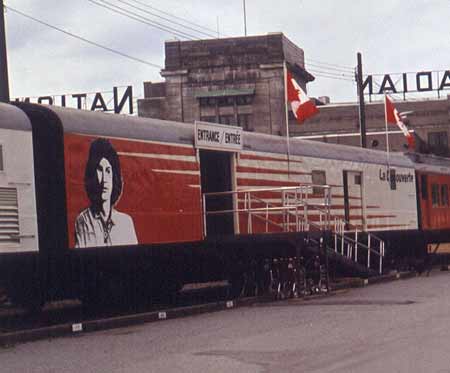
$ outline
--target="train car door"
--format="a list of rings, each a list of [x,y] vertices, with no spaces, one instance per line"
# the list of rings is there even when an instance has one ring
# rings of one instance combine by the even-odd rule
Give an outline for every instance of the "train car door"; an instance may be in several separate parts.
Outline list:
[[[199,152],[200,160],[201,182],[202,193],[209,193],[231,191],[233,186],[232,179],[232,158],[234,154],[230,152],[225,152],[200,149]],[[207,237],[234,234],[234,217],[232,212],[227,214],[207,215],[206,220],[206,233]],[[207,197],[206,211],[233,210],[233,200],[232,195]]]
[[[352,229],[356,227],[362,230],[365,226],[365,221],[363,213],[362,182],[362,171],[345,171],[344,169],[343,174],[344,198],[344,216],[346,223],[347,221],[346,229]]]
[[[418,196],[418,204],[417,202],[418,207],[419,217],[418,222],[419,220],[419,225],[422,229],[426,229],[430,227],[430,215],[431,205],[429,195],[428,175],[424,174],[417,174],[421,176],[415,179],[418,184],[419,182],[420,189],[418,189],[420,192],[420,196]]]

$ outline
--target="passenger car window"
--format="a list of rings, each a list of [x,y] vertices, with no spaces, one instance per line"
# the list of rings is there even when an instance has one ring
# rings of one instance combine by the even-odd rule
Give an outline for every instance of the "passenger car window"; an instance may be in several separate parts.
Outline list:
[[[448,193],[448,187],[445,183],[444,185],[441,185],[441,205],[446,206],[450,205],[449,204]]]
[[[313,170],[312,173],[312,184],[317,185],[326,185],[326,175],[325,171],[321,170]],[[317,187],[313,187],[313,194],[318,195],[324,195],[324,189],[322,188]]]
[[[439,194],[439,185],[437,184],[432,184],[431,186],[432,202],[432,206],[435,207],[439,206],[439,199],[440,201]]]

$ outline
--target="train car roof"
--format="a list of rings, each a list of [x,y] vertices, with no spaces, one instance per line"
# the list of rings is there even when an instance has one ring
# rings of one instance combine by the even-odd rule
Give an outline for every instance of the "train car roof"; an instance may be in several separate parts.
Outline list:
[[[65,132],[88,134],[98,136],[106,136],[179,143],[193,146],[194,139],[193,124],[147,118],[108,114],[96,112],[51,106],[46,106],[59,117],[63,124]],[[361,162],[387,165],[387,152],[337,144],[324,143],[316,141],[297,139],[290,139],[290,155]],[[248,150],[278,153],[287,154],[287,145],[285,137],[249,132],[245,132],[244,139],[244,149]],[[410,168],[414,167],[413,162],[402,153],[391,152],[389,157],[391,166]]]
[[[414,153],[408,155],[410,159],[414,162],[414,168],[418,171],[434,173],[445,174],[450,174],[450,158],[442,157],[429,154],[424,154]]]
[[[29,119],[25,113],[17,107],[4,103],[0,103],[0,128],[7,129],[22,130],[27,131],[31,131],[31,123]]]
[[[51,106],[45,106],[58,116],[63,124],[64,132],[76,133],[80,133],[97,136],[127,138],[142,140],[152,140],[166,142],[185,143],[183,144],[193,145],[193,124],[162,120],[151,118],[146,118],[98,112]]]
[[[387,153],[379,150],[365,149],[357,147],[339,144],[333,144],[310,140],[296,139],[290,138],[290,154],[300,156],[360,162],[387,165],[388,161]],[[252,136],[246,136],[245,144],[249,148],[261,151],[269,151],[283,153],[287,153],[287,146],[286,139],[282,137],[269,135],[252,133]],[[412,168],[413,164],[411,160],[402,153],[392,151],[389,155],[389,162],[390,166]]]

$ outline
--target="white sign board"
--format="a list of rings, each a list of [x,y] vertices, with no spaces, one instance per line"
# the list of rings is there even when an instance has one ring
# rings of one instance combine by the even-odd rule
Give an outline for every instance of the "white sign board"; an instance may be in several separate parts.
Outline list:
[[[195,147],[198,148],[226,151],[235,152],[242,150],[243,146],[243,133],[242,128],[234,126],[215,124],[195,121]]]

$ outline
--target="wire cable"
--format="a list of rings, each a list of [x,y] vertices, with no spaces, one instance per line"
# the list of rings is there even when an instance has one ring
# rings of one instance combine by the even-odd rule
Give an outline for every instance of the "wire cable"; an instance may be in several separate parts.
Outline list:
[[[130,11],[125,8],[115,5],[105,0],[88,0],[96,5],[104,7],[110,10],[140,22],[160,29],[169,32],[179,34],[177,35],[191,40],[199,38],[196,36],[160,23],[153,21],[150,19],[141,15]],[[334,71],[340,72],[343,74],[338,74],[339,77],[346,77],[353,79],[355,69],[351,67],[328,63],[312,59],[307,60],[310,61],[314,61],[309,63],[309,65],[314,66],[320,69],[319,73],[325,73],[333,76]],[[115,0],[121,3],[125,4],[142,12],[159,17],[155,14],[139,7],[134,6],[125,0]],[[180,18],[141,2],[136,0],[130,0],[134,2],[169,15],[173,17]],[[160,17],[161,18],[182,27],[186,27],[186,26],[163,17]],[[215,37],[215,36],[190,28],[192,31],[201,33],[208,36]],[[326,70],[334,70],[332,71],[323,71]],[[104,4],[97,3],[99,1]],[[140,17],[141,19],[134,17]]]
[[[334,76],[339,77],[346,78],[352,80],[356,79],[355,78],[355,76],[350,74],[338,73],[334,72],[330,72],[323,70],[314,69],[310,69],[309,71],[320,74],[325,74]]]
[[[349,74],[353,74],[355,73],[355,69],[349,70],[337,68],[324,66],[322,65],[311,63],[307,63],[307,65],[306,67],[312,66],[314,68],[325,69],[327,70],[339,72]]]
[[[144,64],[155,68],[162,69],[163,67],[159,65],[155,64],[127,54],[100,44],[92,41],[85,38],[62,29],[52,25],[22,12],[16,9],[9,6],[4,5],[4,9],[5,8],[12,12],[17,14],[53,29],[65,34],[71,37],[82,41],[86,43],[108,51],[112,53],[116,54],[134,61],[139,62]]]
[[[354,71],[354,67],[345,66],[336,64],[329,63],[313,59],[309,58],[305,59],[305,60],[310,62],[313,63],[330,67],[330,68],[332,67],[350,71]]]
[[[182,27],[211,38],[216,38],[216,34],[207,33],[196,29],[192,27],[184,25],[183,24],[165,17],[159,15],[153,12],[151,12],[138,6],[132,4],[124,0],[116,0],[116,1],[127,5],[132,8],[153,16]]]
[[[186,23],[200,28],[213,33],[217,33],[217,31],[209,28],[190,21],[186,19],[177,16],[165,11],[159,9],[155,7],[142,2],[143,1],[133,0],[129,0],[131,1],[138,4],[158,12],[165,15],[179,20]]]
[[[128,10],[116,5],[109,3],[108,1],[102,0],[94,1],[96,0],[87,0],[96,5],[107,9],[111,11],[129,18],[139,22],[156,28],[160,30],[165,31],[172,34],[185,39],[192,40],[198,39],[198,37],[179,30],[175,29],[171,27],[152,20],[137,13]]]
[[[163,66],[129,55],[125,53],[103,45],[62,29],[58,27],[52,25],[46,22],[31,16],[23,12],[9,6],[4,5],[4,9],[5,8],[12,12],[20,15],[23,17],[60,32],[66,35],[76,39],[84,42],[90,45],[94,46],[137,62],[159,69],[163,69]],[[355,81],[347,74],[341,74],[333,72],[329,72],[322,70],[310,69],[317,76],[331,79],[349,81]],[[95,0],[87,0],[93,2]],[[103,6],[102,3],[98,5]]]
[[[355,81],[355,79],[349,76],[343,76],[339,74],[333,74],[322,71],[313,70],[309,70],[314,76],[318,76],[325,77],[333,78],[341,80],[350,81]]]
[[[354,82],[354,80],[343,78],[335,76],[331,76],[322,74],[315,74],[314,76],[326,78],[332,79],[345,81],[350,82]]]

